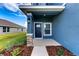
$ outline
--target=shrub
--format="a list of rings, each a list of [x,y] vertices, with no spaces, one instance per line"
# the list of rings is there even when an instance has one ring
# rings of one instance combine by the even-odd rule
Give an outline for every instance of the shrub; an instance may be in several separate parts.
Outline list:
[[[58,48],[57,55],[59,56],[63,56],[64,55],[64,51],[61,47],[59,50]]]
[[[18,56],[21,52],[20,48],[15,48],[17,49],[14,49],[11,53],[12,56]]]

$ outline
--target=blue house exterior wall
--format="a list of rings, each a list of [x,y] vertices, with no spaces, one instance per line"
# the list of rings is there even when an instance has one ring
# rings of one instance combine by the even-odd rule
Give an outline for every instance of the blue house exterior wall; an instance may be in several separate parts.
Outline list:
[[[54,37],[54,41],[55,40],[61,44],[62,44],[62,46],[66,47],[68,49],[76,55],[79,55],[79,4],[75,3],[68,3],[70,4],[66,4],[65,10],[59,14],[55,16],[51,16],[54,17],[52,19],[50,18],[52,21],[51,20],[52,24],[52,36],[43,36],[43,38],[48,39],[48,38],[53,39]],[[38,21],[36,18],[37,21],[33,21],[32,19],[32,26],[31,24],[32,29],[31,27],[30,32],[32,32],[34,37],[34,26],[33,27],[34,23],[34,22],[40,22],[40,21]],[[41,21],[42,22],[46,22],[45,21]]]
[[[79,4],[75,3],[77,4],[73,3],[71,4],[70,2],[70,4],[66,4],[65,10],[60,14],[54,17],[53,25],[53,29],[54,39],[58,42],[62,44],[63,46],[67,48],[76,55],[79,55]]]

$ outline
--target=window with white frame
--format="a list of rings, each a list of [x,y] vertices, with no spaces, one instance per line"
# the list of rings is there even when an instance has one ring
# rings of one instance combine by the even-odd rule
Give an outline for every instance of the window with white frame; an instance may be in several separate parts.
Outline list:
[[[48,36],[52,35],[52,23],[44,23],[44,36]]]
[[[3,26],[3,32],[10,32],[10,28],[5,26]]]

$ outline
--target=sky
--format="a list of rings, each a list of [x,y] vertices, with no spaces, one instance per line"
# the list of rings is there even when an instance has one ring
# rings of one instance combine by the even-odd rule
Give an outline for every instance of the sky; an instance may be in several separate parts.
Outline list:
[[[15,7],[14,3],[13,5],[11,4],[4,4],[0,3],[0,19],[4,19],[15,23],[23,26],[27,27],[26,20],[27,22],[27,16],[24,15],[21,10],[18,9],[16,5]]]

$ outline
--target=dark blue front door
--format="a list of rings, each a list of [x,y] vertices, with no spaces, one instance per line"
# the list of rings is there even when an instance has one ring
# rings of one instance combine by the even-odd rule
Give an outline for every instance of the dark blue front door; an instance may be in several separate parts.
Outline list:
[[[35,23],[35,38],[42,38],[42,23]]]

